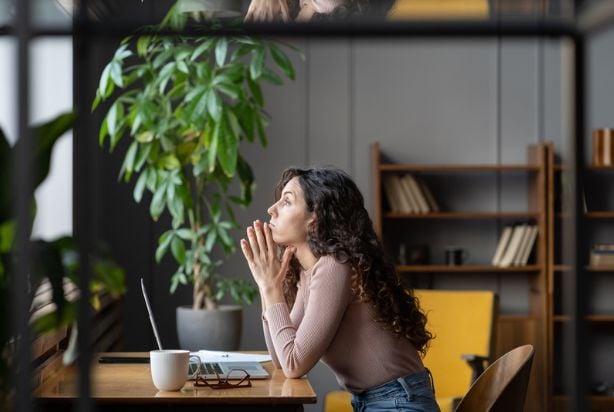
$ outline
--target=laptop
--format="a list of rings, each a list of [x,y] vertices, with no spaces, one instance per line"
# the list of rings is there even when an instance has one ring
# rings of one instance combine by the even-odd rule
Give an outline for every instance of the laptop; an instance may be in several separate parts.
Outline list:
[[[242,369],[248,372],[251,379],[267,379],[270,375],[259,362],[253,361],[240,361],[240,362],[228,360],[228,361],[221,360],[214,362],[203,362],[201,370],[199,373],[200,376],[208,379],[215,379],[218,375],[220,378],[235,379],[242,379],[244,375],[235,373],[229,373],[234,369]],[[142,277],[141,282],[142,291],[151,324],[157,344],[161,351],[163,348],[154,317],[150,302],[146,290]],[[188,377],[193,379],[198,365],[196,362],[190,361]],[[190,353],[193,355],[197,355],[197,353]]]

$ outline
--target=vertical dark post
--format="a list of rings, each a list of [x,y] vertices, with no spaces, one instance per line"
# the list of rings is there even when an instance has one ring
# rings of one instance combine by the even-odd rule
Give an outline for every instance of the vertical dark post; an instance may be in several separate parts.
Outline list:
[[[590,338],[587,333],[586,317],[589,288],[586,278],[585,264],[588,245],[584,225],[585,219],[583,202],[585,165],[585,148],[584,144],[586,99],[586,49],[585,38],[577,34],[574,38],[574,58],[573,62],[574,78],[573,92],[575,121],[573,135],[570,145],[570,162],[569,185],[572,189],[570,207],[571,224],[565,234],[564,256],[569,257],[572,270],[564,288],[567,295],[564,299],[566,306],[565,310],[571,315],[571,321],[565,339],[567,346],[565,353],[569,354],[569,368],[566,378],[566,383],[571,392],[571,404],[569,410],[578,411],[588,410],[588,397],[589,372],[590,366],[588,360],[590,348]]]
[[[16,245],[17,260],[12,293],[13,299],[12,305],[13,335],[16,339],[16,394],[14,410],[19,411],[32,411],[31,392],[31,364],[29,320],[30,307],[29,290],[29,263],[32,257],[32,253],[30,245],[31,209],[31,196],[33,183],[32,172],[32,142],[28,127],[29,119],[29,46],[31,32],[29,7],[30,0],[16,1],[17,13],[16,19],[17,49],[17,66],[18,132],[18,140],[16,162],[14,166],[14,179],[12,183],[15,189],[16,197],[14,206],[18,225]]]
[[[92,201],[92,174],[93,164],[87,130],[87,122],[90,105],[87,101],[89,86],[89,58],[88,45],[90,38],[87,26],[87,0],[82,0],[79,5],[78,13],[73,22],[73,87],[74,105],[78,110],[74,133],[73,148],[73,174],[74,234],[77,242],[79,255],[79,286],[81,293],[79,303],[77,320],[78,330],[78,345],[79,397],[77,406],[79,411],[88,412],[92,410],[91,393],[90,363],[91,357],[90,322],[91,316],[89,283],[91,278],[90,257],[93,248]]]

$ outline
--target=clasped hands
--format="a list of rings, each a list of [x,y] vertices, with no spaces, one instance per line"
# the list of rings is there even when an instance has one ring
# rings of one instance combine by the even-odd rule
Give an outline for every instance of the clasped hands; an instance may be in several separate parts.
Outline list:
[[[252,0],[249,6],[248,11],[245,17],[245,22],[269,22],[281,20],[287,23],[290,19],[290,14],[287,0]]]
[[[283,282],[287,272],[290,260],[296,249],[291,246],[287,246],[280,260],[278,256],[278,245],[273,241],[271,229],[268,224],[256,220],[253,225],[247,228],[247,239],[241,239],[241,248],[249,267],[253,277],[263,295],[281,291]]]

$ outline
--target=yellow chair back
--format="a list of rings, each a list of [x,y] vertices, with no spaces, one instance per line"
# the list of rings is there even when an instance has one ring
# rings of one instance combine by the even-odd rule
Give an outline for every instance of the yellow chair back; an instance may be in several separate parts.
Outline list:
[[[388,12],[387,19],[394,21],[404,20],[465,19],[488,19],[490,10],[488,0],[396,0]]]
[[[494,352],[494,342],[497,306],[497,301],[495,293],[490,291],[461,291],[439,290],[423,290],[415,289],[415,295],[419,300],[420,306],[427,316],[427,328],[434,336],[423,362],[432,373],[434,378],[436,396],[441,404],[442,411],[450,408],[451,403],[449,398],[462,398],[471,385],[472,371],[466,361],[460,357],[464,354],[478,355],[492,359]]]

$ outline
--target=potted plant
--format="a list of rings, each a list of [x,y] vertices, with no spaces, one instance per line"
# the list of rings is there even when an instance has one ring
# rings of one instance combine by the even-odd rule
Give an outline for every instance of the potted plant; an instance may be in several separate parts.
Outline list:
[[[235,208],[250,205],[255,184],[251,167],[240,152],[241,142],[267,144],[265,129],[268,122],[261,86],[263,81],[281,85],[283,76],[294,79],[294,69],[280,42],[252,38],[238,33],[233,36],[164,36],[157,34],[160,30],[182,30],[188,22],[187,14],[178,12],[175,5],[159,26],[151,27],[139,36],[124,39],[101,75],[93,110],[104,100],[109,100],[107,113],[100,127],[99,140],[101,146],[108,139],[111,152],[125,134],[130,138],[119,175],[127,182],[135,177],[134,200],[140,203],[147,191],[152,195],[149,206],[150,215],[156,222],[166,210],[172,218],[171,227],[160,236],[155,256],[158,263],[169,250],[178,266],[171,278],[170,293],[180,285],[193,284],[193,300],[191,308],[177,307],[177,320],[180,345],[188,349],[238,348],[241,328],[241,306],[225,306],[218,303],[228,293],[236,303],[250,304],[258,291],[248,280],[223,278],[215,271],[222,261],[213,257],[217,248],[227,255],[236,251],[235,243],[229,232],[236,227]],[[230,185],[238,180],[241,193],[233,194]],[[281,76],[269,66],[269,59],[281,70]],[[206,22],[213,31],[220,23]]]

